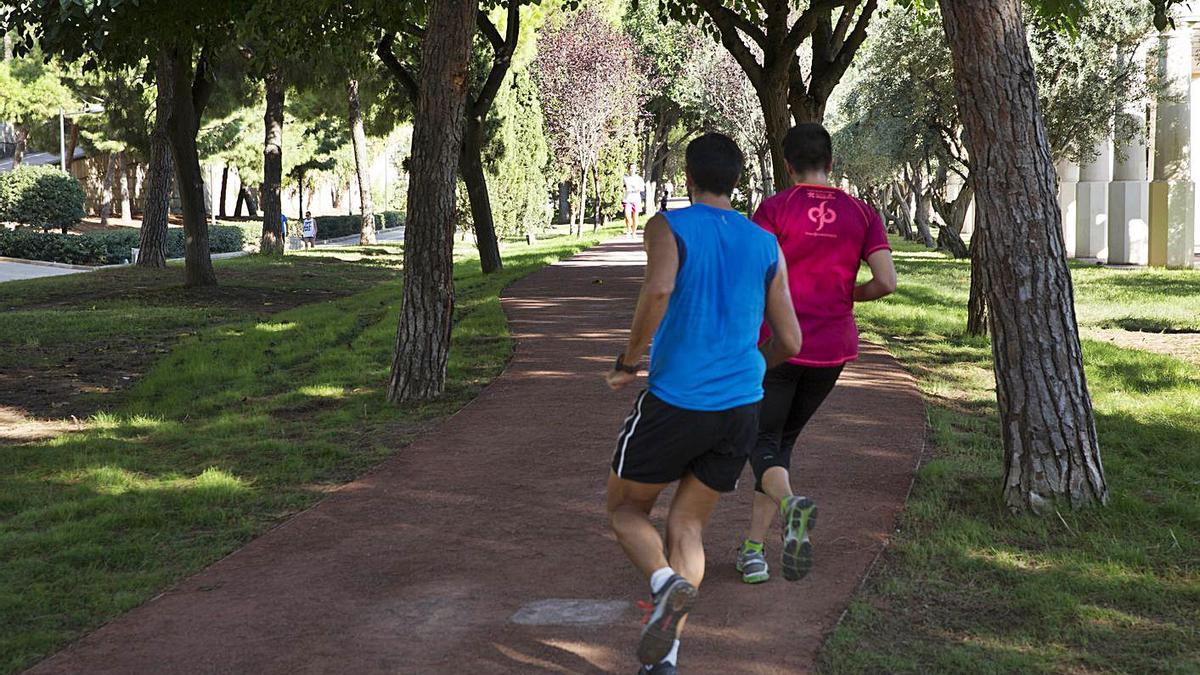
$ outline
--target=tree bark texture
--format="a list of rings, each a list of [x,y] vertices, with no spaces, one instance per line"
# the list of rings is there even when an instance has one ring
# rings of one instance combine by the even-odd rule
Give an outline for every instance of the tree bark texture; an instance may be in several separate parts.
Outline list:
[[[939,0],[944,27],[952,50],[958,103],[966,133],[978,203],[976,232],[982,285],[988,305],[1001,428],[1006,460],[1003,493],[1006,504],[1015,511],[1051,514],[1059,503],[1082,507],[1108,501],[1094,417],[1084,371],[1074,306],[1073,289],[1061,235],[1061,216],[1056,197],[1056,178],[1040,108],[1034,70],[1026,38],[1020,0]]]
[[[196,143],[200,120],[213,86],[205,75],[206,57],[202,54],[193,68],[191,48],[175,46],[169,50],[173,63],[174,87],[169,130],[185,233],[185,288],[214,286],[218,283],[213,269],[210,252],[203,179]]]
[[[265,77],[266,105],[264,117],[264,176],[262,188],[263,202],[263,225],[259,251],[265,254],[282,255],[285,247],[285,237],[281,228],[282,200],[281,194],[282,172],[282,152],[285,94],[283,76],[280,67],[273,67]]]
[[[926,176],[918,162],[913,168],[910,185],[914,198],[915,209],[914,216],[917,231],[922,241],[927,248],[932,248],[936,245],[931,233],[930,222],[931,200],[927,190]]]
[[[111,216],[114,196],[113,189],[117,168],[117,153],[109,152],[106,157],[105,170],[102,180],[101,189],[101,202],[99,212],[100,223],[102,227],[107,227]]]
[[[154,268],[164,268],[166,264],[166,241],[171,198],[173,190],[172,181],[173,166],[169,134],[169,121],[174,99],[174,83],[173,62],[165,50],[159,53],[156,60],[156,74],[155,79],[157,88],[155,121],[150,138],[150,155],[142,223],[139,244],[140,248],[137,264]]]
[[[233,217],[238,219],[242,216],[246,195],[246,191],[243,185],[239,190],[235,201],[235,205]]]
[[[481,122],[471,117],[466,124],[462,151],[459,162],[459,169],[467,190],[480,258],[481,269],[486,274],[500,270],[502,265],[482,157],[484,138],[484,130]]]
[[[455,179],[463,142],[464,119],[469,83],[469,67],[477,7],[476,0],[431,0],[421,53],[420,88],[414,119],[406,230],[403,295],[395,350],[388,390],[389,401],[399,402],[434,399],[444,390],[454,312],[453,239],[456,218]]]
[[[783,153],[783,138],[792,125],[792,117],[788,107],[787,96],[787,73],[785,71],[769,78],[767,86],[758,90],[759,97],[763,110],[767,144],[770,149],[772,174],[775,192],[781,192],[791,187],[791,179],[787,169],[787,163]]]
[[[948,202],[944,200],[936,194],[933,195],[933,206],[943,223],[937,238],[937,248],[947,251],[956,259],[963,259],[969,257],[970,253],[967,245],[961,235],[974,194],[972,189],[968,186],[964,186],[955,198]]]

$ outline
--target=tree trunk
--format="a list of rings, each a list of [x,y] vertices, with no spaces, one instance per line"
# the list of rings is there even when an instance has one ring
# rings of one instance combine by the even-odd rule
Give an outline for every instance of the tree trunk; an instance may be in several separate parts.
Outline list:
[[[73,121],[67,121],[70,128],[67,138],[66,147],[65,165],[69,172],[73,164],[75,152],[78,144],[79,132],[79,125]]]
[[[924,174],[919,162],[913,168],[910,186],[914,196],[915,209],[914,218],[917,231],[922,241],[927,248],[933,248],[935,244],[930,228],[930,215],[931,205]]]
[[[227,218],[226,199],[230,170],[229,164],[224,164],[223,167],[219,193],[218,198],[218,216],[221,218]]]
[[[577,215],[576,224],[574,235],[578,238],[582,233],[582,225],[585,218],[587,203],[587,187],[588,183],[589,167],[584,166],[580,182],[579,197],[579,211]]]
[[[235,201],[234,218],[239,218],[242,216],[243,208],[246,198],[246,191],[243,185],[239,190]]]
[[[982,264],[978,253],[979,247],[973,243],[971,247],[971,264],[970,285],[968,305],[967,334],[971,336],[983,336],[987,331],[986,291],[983,287],[984,272],[982,270]]]
[[[259,195],[261,194],[262,186],[260,185],[254,189],[245,188],[245,197],[248,216],[252,218],[258,217],[260,209]]]
[[[944,226],[939,229],[939,233],[936,241],[937,249],[949,252],[951,256],[957,259],[963,259],[969,257],[969,251],[967,245],[958,232],[949,226]]]
[[[360,230],[360,245],[376,244],[375,219],[367,152],[367,142],[361,112],[358,80],[350,79],[347,85],[349,120],[352,132],[352,141],[356,175],[358,184],[362,218]]]
[[[482,157],[484,138],[484,131],[481,120],[468,116],[459,163],[461,175],[464,181],[468,194],[482,271],[486,274],[500,270],[502,265]]]
[[[958,104],[973,165],[978,215],[975,236],[991,330],[998,403],[1005,458],[1004,502],[1015,511],[1052,514],[1059,503],[1080,507],[1106,502],[1108,498],[1090,397],[1086,382],[1074,306],[1073,289],[1061,234],[1061,213],[1057,205],[1056,178],[1038,98],[1035,73],[1026,39],[1020,0],[938,0],[953,57]]]
[[[453,264],[453,237],[456,219],[456,171],[462,148],[465,107],[469,84],[468,70],[475,27],[476,0],[431,0],[417,81],[421,83],[414,119],[408,201],[408,225],[405,232],[403,294],[395,351],[388,388],[388,400],[395,402],[433,399],[444,391],[454,309]]]
[[[282,232],[281,220],[282,208],[281,186],[282,180],[282,152],[285,94],[285,89],[281,69],[275,66],[265,76],[266,106],[264,117],[264,178],[262,186],[263,204],[263,224],[259,252],[271,255],[283,255],[286,235]]]
[[[7,62],[13,59],[13,50],[12,37],[10,33],[6,32],[3,37],[3,60]]]
[[[132,186],[133,182],[129,176],[131,165],[126,152],[118,153],[121,199],[121,221],[126,224],[131,223],[133,215],[132,210]]]
[[[112,214],[113,198],[113,185],[116,174],[118,161],[117,160],[117,153],[109,152],[106,159],[106,166],[101,185],[101,202],[99,212],[100,224],[103,228],[109,226],[109,220]]]
[[[602,201],[600,191],[597,166],[593,166],[592,171],[593,201],[593,233],[597,232],[600,226],[602,218]]]
[[[16,125],[14,129],[15,133],[15,138],[14,153],[12,157],[12,169],[15,169],[22,165],[25,153],[29,131],[27,125]]]
[[[213,85],[205,80],[205,75],[193,68],[191,47],[170,49],[173,60],[174,88],[169,131],[183,216],[185,236],[185,288],[215,286],[217,282],[211,260],[204,194],[203,177],[196,145],[199,122],[207,98],[204,89]],[[201,55],[198,66],[205,67],[205,56]]]
[[[772,174],[776,192],[782,192],[792,186],[783,151],[783,138],[792,125],[792,117],[788,107],[788,80],[786,68],[783,68],[783,72],[773,77],[767,74],[767,87],[757,92],[763,108],[767,145],[770,149]]]
[[[166,264],[166,243],[171,196],[173,191],[172,180],[173,166],[168,128],[174,99],[174,82],[173,63],[166,51],[162,49],[157,56],[155,76],[157,92],[154,126],[150,138],[150,157],[146,185],[145,202],[139,241],[140,248],[137,264],[153,268],[164,268]]]

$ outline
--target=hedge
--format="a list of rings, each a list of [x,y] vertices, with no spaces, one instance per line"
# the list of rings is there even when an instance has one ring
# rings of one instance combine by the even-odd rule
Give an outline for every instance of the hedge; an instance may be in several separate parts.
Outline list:
[[[0,174],[0,221],[30,225],[44,229],[60,229],[65,234],[68,229],[78,223],[84,216],[84,191],[78,180],[56,168],[45,166],[21,166],[14,170]]]
[[[352,235],[360,233],[361,216],[357,215],[350,216],[319,216],[315,218],[317,229],[318,239],[329,239]],[[375,214],[376,229],[383,229],[395,227],[403,224],[404,219],[402,213],[395,211],[388,211]],[[295,223],[298,228],[299,223]]]
[[[0,231],[0,256],[75,264],[121,264],[131,257],[131,249],[139,245],[141,235],[137,229],[126,228],[75,235],[36,232],[27,227],[11,231]],[[214,253],[242,251],[247,241],[246,232],[239,226],[218,226],[209,228],[209,249]],[[171,228],[167,234],[167,258],[179,258],[184,256],[185,245],[183,229]]]

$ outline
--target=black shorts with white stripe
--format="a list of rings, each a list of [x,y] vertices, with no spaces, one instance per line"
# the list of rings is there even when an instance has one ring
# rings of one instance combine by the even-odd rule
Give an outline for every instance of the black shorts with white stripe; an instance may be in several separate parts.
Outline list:
[[[623,423],[612,462],[612,470],[621,478],[637,482],[657,484],[674,482],[690,472],[708,487],[720,492],[733,492],[756,440],[758,423],[759,402],[720,411],[700,411],[683,409],[670,405],[648,391],[643,391],[637,398],[633,410]]]

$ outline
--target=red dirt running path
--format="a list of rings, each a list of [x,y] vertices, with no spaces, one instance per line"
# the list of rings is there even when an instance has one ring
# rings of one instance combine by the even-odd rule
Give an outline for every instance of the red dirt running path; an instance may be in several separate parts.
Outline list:
[[[610,243],[533,274],[509,288],[504,303],[518,347],[508,370],[472,404],[363,478],[160,596],[96,631],[33,669],[34,673],[633,673],[640,615],[632,602],[647,595],[645,583],[627,562],[607,529],[602,496],[614,439],[636,392],[611,393],[600,380],[624,339],[645,257],[632,243]],[[821,510],[813,574],[794,585],[777,578],[758,587],[743,586],[731,566],[732,551],[749,516],[750,480],[721,504],[706,537],[710,568],[680,652],[681,673],[804,673],[894,526],[924,442],[923,404],[911,378],[881,349],[865,345],[863,359],[852,367],[799,442],[796,472],[797,490],[816,498]],[[616,623],[604,625],[526,625],[510,621],[521,606],[547,598],[629,602]],[[770,542],[768,558],[775,564],[779,547]]]

